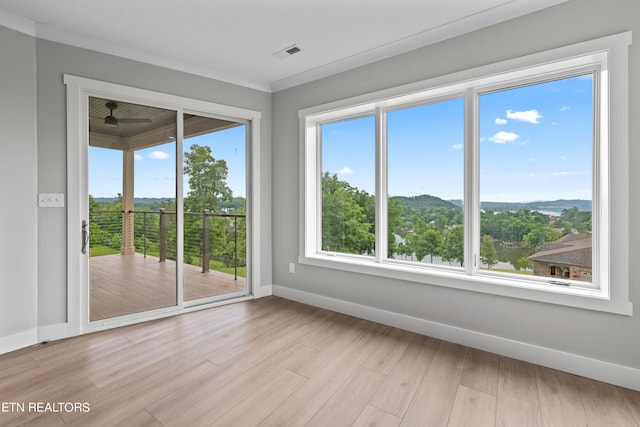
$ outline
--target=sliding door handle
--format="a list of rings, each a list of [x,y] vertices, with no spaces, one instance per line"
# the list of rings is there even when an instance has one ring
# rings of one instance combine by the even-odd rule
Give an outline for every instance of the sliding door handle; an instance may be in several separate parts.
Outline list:
[[[82,250],[81,248],[82,254],[86,254],[87,252],[87,246],[89,242],[89,236],[88,225],[86,220],[82,220]]]

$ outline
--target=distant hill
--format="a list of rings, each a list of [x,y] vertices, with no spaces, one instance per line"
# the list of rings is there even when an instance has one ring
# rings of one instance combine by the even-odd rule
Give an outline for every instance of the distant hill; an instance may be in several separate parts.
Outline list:
[[[157,205],[168,200],[173,201],[176,199],[172,198],[134,198],[134,204],[140,206]],[[97,202],[108,204],[116,203],[119,200],[116,198],[109,198],[97,197],[93,199]]]
[[[239,197],[235,197],[229,202],[230,201],[225,201],[219,202],[218,207],[218,208],[237,209],[244,210],[246,207],[246,202],[245,198]]]
[[[421,208],[435,208],[456,209],[462,207],[453,203],[439,198],[435,196],[427,195],[421,195],[419,196],[413,196],[409,197],[405,196],[395,196],[392,198],[398,200],[403,207],[408,208],[420,209]]]
[[[526,209],[534,211],[547,212],[554,212],[560,214],[562,210],[574,207],[582,211],[591,211],[592,207],[592,202],[588,200],[575,199],[573,200],[559,199],[561,200],[549,201],[540,201],[520,203],[496,202],[481,202],[481,210],[497,212],[508,211],[517,211],[521,209]],[[459,207],[462,207],[462,200],[450,200],[451,203]]]

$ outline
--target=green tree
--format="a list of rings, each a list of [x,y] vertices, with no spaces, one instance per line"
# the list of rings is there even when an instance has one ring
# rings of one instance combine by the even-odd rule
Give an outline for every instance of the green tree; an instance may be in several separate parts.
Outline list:
[[[464,229],[463,225],[456,225],[448,231],[445,237],[445,244],[443,254],[443,259],[447,261],[456,261],[460,263],[460,267],[464,265]]]
[[[562,236],[562,233],[558,232],[554,230],[548,225],[546,226],[536,225],[524,236],[522,242],[525,247],[532,248],[538,248],[542,246],[546,242],[551,242],[556,240]]]
[[[189,191],[184,201],[185,209],[192,212],[200,212],[207,209],[213,212],[215,211],[219,200],[231,201],[232,197],[232,193],[226,183],[228,172],[227,166],[225,160],[217,160],[211,155],[211,147],[192,144],[189,151],[184,156],[184,173],[190,177],[188,178]]]
[[[409,246],[413,251],[418,261],[422,261],[427,255],[430,255],[430,262],[433,263],[433,257],[442,255],[442,251],[444,243],[442,236],[439,232],[426,225],[423,220],[419,219],[416,223],[415,229],[413,234],[409,236]]]
[[[108,253],[121,250],[122,216],[122,195],[119,193],[113,202],[99,202],[95,200],[93,196],[89,195],[89,210],[90,216],[89,218],[90,248],[100,247],[104,247],[112,249]],[[95,250],[92,255],[96,254]]]
[[[489,235],[484,235],[481,240],[480,247],[480,258],[482,263],[486,264],[489,269],[498,263],[497,252],[494,243],[494,239]]]
[[[592,216],[590,211],[581,211],[576,207],[572,207],[567,209],[563,209],[560,220],[564,226],[567,234],[575,230],[582,234],[590,234],[592,230]]]
[[[523,257],[518,258],[516,262],[515,261],[514,266],[517,270],[531,268],[532,266],[532,262],[527,256],[523,256]]]
[[[350,186],[347,182],[338,180],[337,175],[330,175],[327,171],[322,178],[322,250],[358,254],[373,253],[375,238],[373,231],[373,225],[368,221],[364,206],[358,203],[366,200],[358,189]]]

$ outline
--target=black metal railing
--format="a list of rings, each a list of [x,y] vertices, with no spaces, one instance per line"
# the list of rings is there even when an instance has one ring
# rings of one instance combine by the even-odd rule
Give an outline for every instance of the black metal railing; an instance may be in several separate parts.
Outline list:
[[[158,257],[160,262],[176,259],[176,213],[162,208],[158,211],[91,211],[89,219],[90,236],[90,256],[127,252],[128,246],[130,251]],[[234,277],[238,277],[238,269],[246,266],[246,214],[212,213],[206,210],[202,212],[184,212],[184,263],[201,266],[203,272],[214,270],[228,270],[233,269]]]

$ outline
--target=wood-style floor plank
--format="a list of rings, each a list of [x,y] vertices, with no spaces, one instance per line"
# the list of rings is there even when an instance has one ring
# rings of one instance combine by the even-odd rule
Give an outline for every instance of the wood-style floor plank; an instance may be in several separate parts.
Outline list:
[[[581,400],[577,383],[573,375],[547,368],[536,366],[537,383],[539,400],[541,408],[543,425],[548,426],[588,426],[588,419]]]
[[[618,388],[624,396],[625,402],[635,421],[638,426],[640,426],[640,392],[627,389],[622,389]]]
[[[335,353],[333,359],[329,361],[310,377],[308,381],[264,420],[259,425],[276,427],[305,425],[315,414],[354,373],[367,358],[376,346],[382,335],[378,332],[383,328],[381,325],[369,324],[359,336],[340,351]]]
[[[413,400],[403,419],[402,426],[445,426],[449,418],[455,399],[462,375],[468,348],[453,343],[441,342],[439,348],[434,356]]]
[[[342,426],[347,427],[353,425],[360,415],[373,395],[381,384],[385,376],[362,366],[360,366],[348,381],[344,383],[319,411],[312,418],[306,426],[322,427],[327,426],[337,427]]]
[[[76,413],[62,414],[66,424],[73,426],[83,426],[102,423],[106,425],[115,425],[140,411],[153,402],[157,401],[188,384],[192,384],[219,368],[196,355],[178,354],[167,358],[152,365],[143,367],[137,372],[129,377],[124,377],[90,394],[79,394],[73,397],[71,401],[88,402],[92,405],[89,413]]]
[[[505,357],[500,357],[500,368],[498,380],[496,426],[501,427],[517,426],[522,427],[538,427],[542,425],[542,421],[538,393],[535,366],[528,363]]]
[[[491,427],[495,425],[496,401],[495,395],[488,394],[466,386],[460,385],[458,389],[452,410],[447,425],[449,427],[464,427],[468,426],[481,427]]]
[[[371,404],[389,413],[399,417],[403,417],[413,398],[428,368],[440,342],[432,338],[415,335],[413,340],[407,347],[404,353],[386,379],[378,391],[371,400]]]
[[[353,427],[399,427],[402,419],[386,412],[373,406],[368,405],[362,412],[357,420],[354,422]]]
[[[555,426],[640,426],[640,393],[470,348],[275,297],[268,297],[34,346],[0,356],[0,402],[86,402],[91,410],[43,413],[24,411],[0,412],[0,426],[95,427],[112,426],[278,426],[382,426],[495,426],[504,427]]]
[[[461,380],[461,384],[479,391],[494,395],[497,395],[499,366],[499,356],[495,354],[475,349],[470,349]]]
[[[305,353],[300,351],[301,346],[293,343],[287,348],[273,354],[259,363],[251,365],[240,363],[231,366],[226,369],[219,368],[211,377],[203,378],[196,383],[186,385],[181,388],[177,388],[171,393],[151,404],[147,408],[152,415],[165,424],[171,423],[178,425],[182,422],[186,425],[190,425],[206,415],[212,405],[217,407],[230,406],[235,402],[245,398],[242,387],[250,387],[253,382],[262,380],[261,375],[285,369],[289,360]]]
[[[258,385],[254,385],[255,392],[252,393],[220,418],[210,426],[224,427],[243,426],[254,426],[267,416],[306,382],[307,379],[288,370],[283,370],[273,379],[265,377],[265,381],[261,381]]]
[[[382,341],[380,346],[377,347],[363,365],[368,368],[374,370],[383,374],[388,375],[405,352],[415,334],[410,332],[394,328],[389,328],[386,339]]]
[[[575,377],[577,389],[577,394],[581,400],[587,416],[590,425],[597,426],[633,426],[636,424],[632,413],[626,408],[621,408],[617,411],[609,411],[610,407],[625,399],[624,394],[617,388],[612,385],[601,383],[593,380],[580,377]]]

